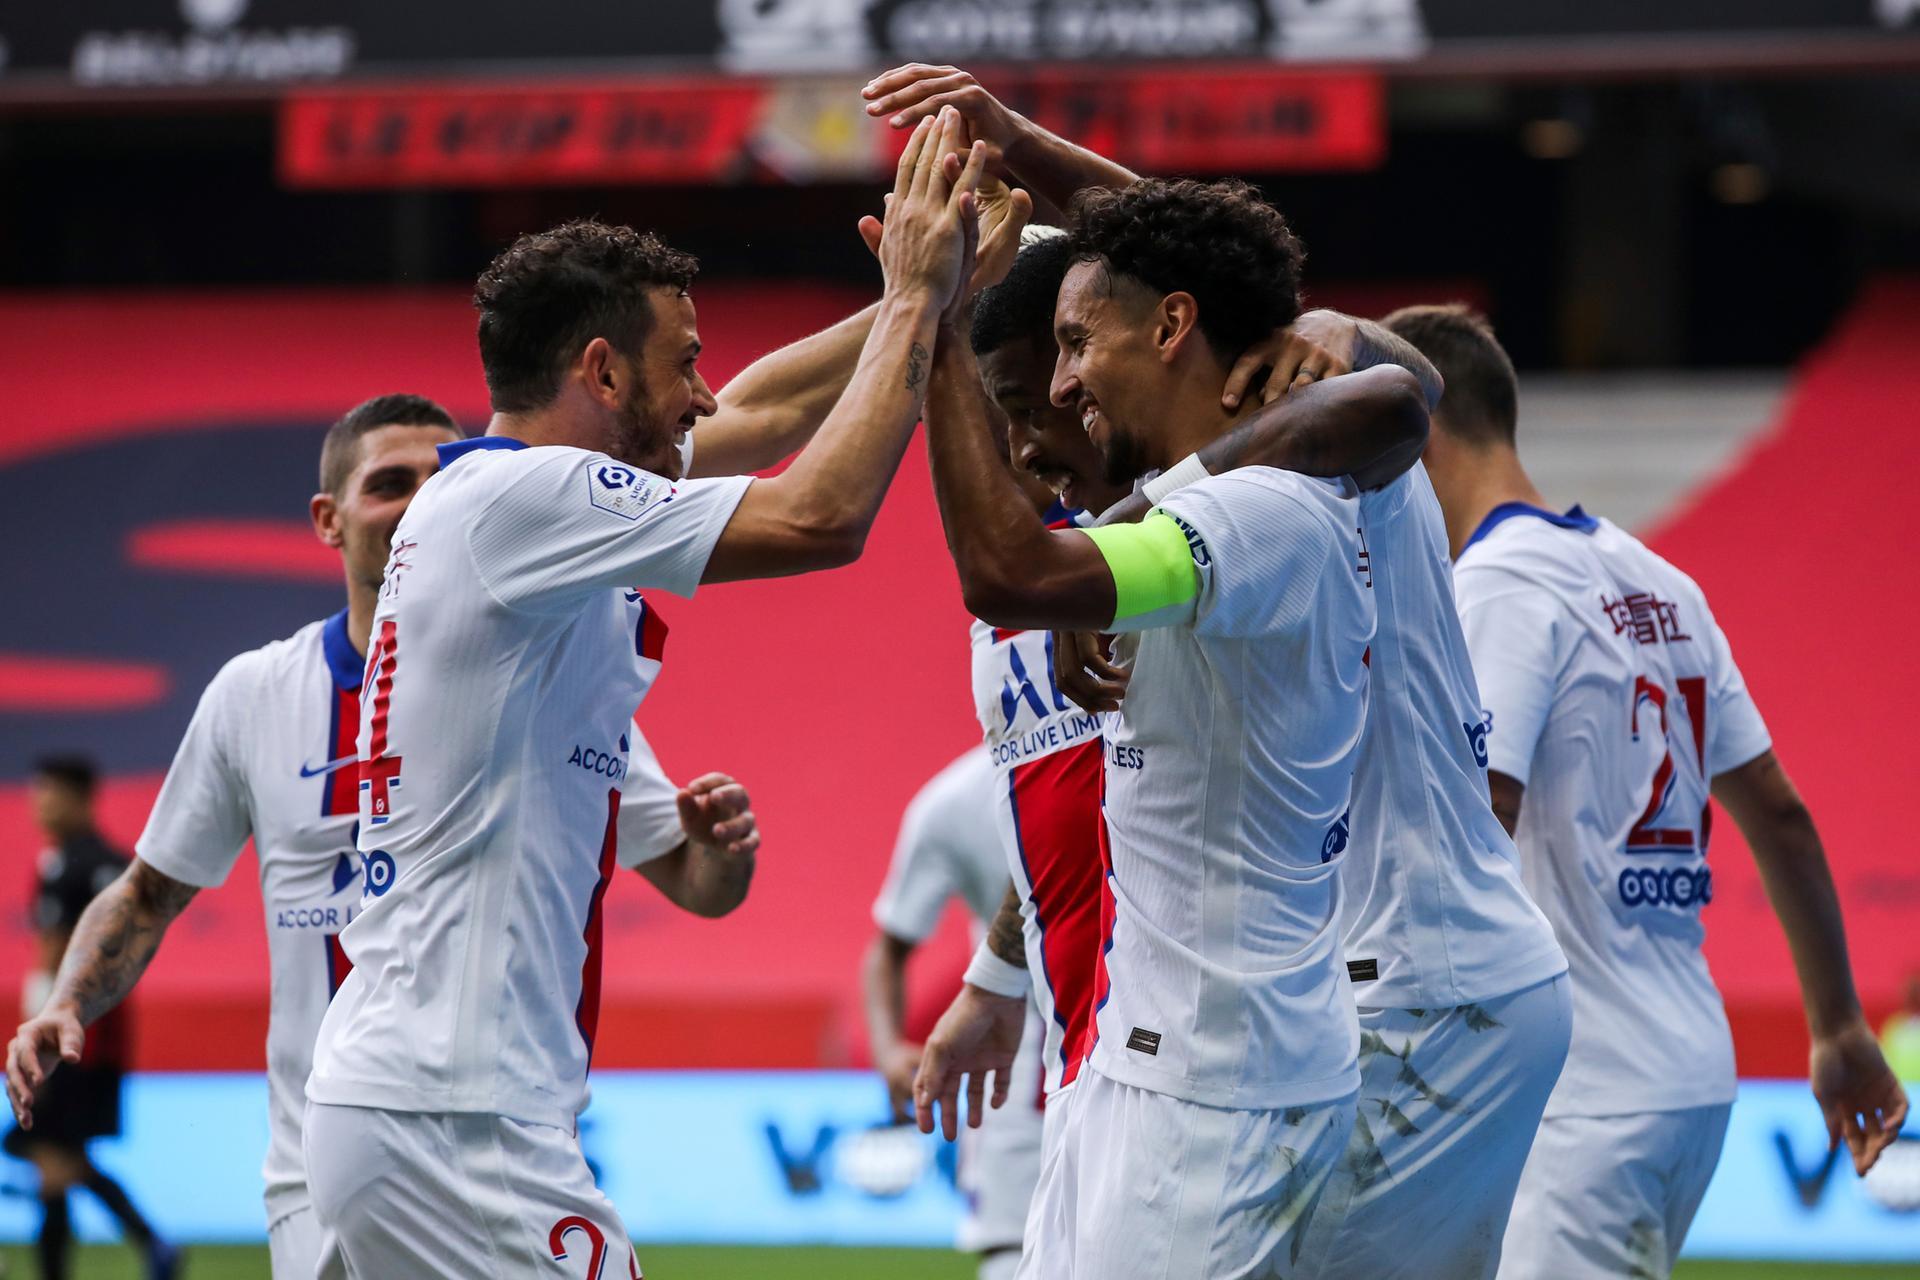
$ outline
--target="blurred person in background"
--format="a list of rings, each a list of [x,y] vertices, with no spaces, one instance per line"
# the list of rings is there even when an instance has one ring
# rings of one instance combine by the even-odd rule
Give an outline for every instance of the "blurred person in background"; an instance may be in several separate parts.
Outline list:
[[[121,1086],[129,1049],[128,1012],[120,1007],[102,1021],[96,1035],[40,1097],[36,1124],[16,1127],[4,1138],[6,1152],[32,1162],[38,1171],[42,1225],[35,1247],[43,1280],[62,1280],[69,1275],[71,1228],[68,1192],[83,1186],[120,1221],[128,1240],[145,1255],[149,1277],[162,1280],[177,1274],[180,1253],[159,1237],[119,1183],[92,1163],[85,1146],[92,1139],[121,1133]],[[98,771],[85,757],[47,757],[36,763],[32,794],[36,819],[50,842],[37,864],[33,922],[39,945],[39,966],[27,975],[22,994],[22,1017],[33,1019],[46,1004],[78,921],[94,898],[115,883],[129,864],[128,856],[102,838],[93,813]]]
[[[1457,305],[1403,308],[1383,323],[1436,364],[1446,383],[1424,459],[1446,517],[1461,618],[1486,711],[1489,780],[1495,813],[1514,836],[1527,886],[1551,922],[1570,963],[1574,1001],[1573,1042],[1528,1159],[1510,1220],[1499,1275],[1517,1280],[1669,1275],[1718,1160],[1737,1083],[1729,1022],[1701,949],[1713,880],[1706,860],[1712,798],[1726,807],[1746,839],[1793,953],[1812,1041],[1809,1078],[1835,1148],[1844,1140],[1863,1175],[1898,1134],[1908,1102],[1864,1018],[1853,985],[1840,907],[1815,823],[1775,753],[1766,726],[1699,586],[1618,527],[1579,508],[1555,512],[1531,481],[1515,449],[1519,389],[1512,364],[1485,319]]]
[[[1883,1023],[1879,1037],[1881,1047],[1890,1069],[1904,1082],[1913,1084],[1920,1081],[1920,972],[1909,976],[1905,984],[1903,1005]]]
[[[872,1058],[887,1085],[892,1119],[904,1123],[911,1115],[912,1084],[922,1047],[906,1037],[904,1027],[906,969],[912,955],[935,931],[949,904],[957,899],[966,907],[977,942],[1009,890],[1007,862],[996,827],[989,817],[998,801],[994,767],[984,747],[975,747],[951,762],[917,792],[903,815],[887,876],[871,910],[876,929],[862,963],[862,985]],[[1027,1210],[1040,1167],[1040,1052],[1045,1033],[1030,1000],[1025,1015],[1020,1054],[1013,1068],[1013,1103],[961,1135],[956,1179],[969,1207],[956,1236],[956,1249],[980,1254],[979,1280],[1008,1280],[1017,1266]]]
[[[266,1049],[270,1124],[263,1174],[270,1251],[275,1280],[313,1276],[319,1244],[298,1143],[304,1083],[320,1018],[347,968],[336,937],[358,909],[363,882],[353,844],[358,808],[354,744],[368,631],[392,533],[414,495],[438,468],[434,446],[463,436],[449,411],[419,394],[387,394],[364,401],[331,425],[323,441],[309,513],[316,538],[339,552],[348,602],[337,614],[229,661],[204,691],[128,866],[115,865],[98,902],[80,919],[73,947],[46,1006],[21,1027],[8,1056],[8,1087],[19,1123],[37,1130],[45,1122],[43,1093],[60,1089],[77,1055],[90,1053],[115,1024],[118,1004],[138,981],[172,923],[201,889],[223,884],[250,837],[255,845],[269,946],[271,991]]]

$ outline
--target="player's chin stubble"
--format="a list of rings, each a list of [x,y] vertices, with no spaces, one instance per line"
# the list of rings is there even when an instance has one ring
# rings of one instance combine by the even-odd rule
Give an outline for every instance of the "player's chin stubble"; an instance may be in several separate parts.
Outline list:
[[[1138,440],[1120,429],[1109,418],[1106,442],[1095,445],[1103,462],[1103,479],[1109,485],[1119,487],[1131,486],[1144,474],[1146,467],[1143,448]]]

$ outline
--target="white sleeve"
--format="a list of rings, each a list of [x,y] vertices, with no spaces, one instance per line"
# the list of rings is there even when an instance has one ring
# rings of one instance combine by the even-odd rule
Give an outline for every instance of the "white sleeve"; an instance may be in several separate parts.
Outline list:
[[[1706,730],[1706,769],[1709,779],[1753,761],[1772,747],[1771,736],[1733,657],[1727,636],[1709,613],[1707,620],[1711,671],[1708,696],[1709,708]]]
[[[1325,515],[1310,499],[1273,484],[1229,473],[1192,483],[1170,495],[1159,509],[1172,518],[1186,535],[1200,581],[1193,622],[1196,634],[1244,638],[1285,633],[1302,625],[1312,612],[1322,573],[1336,553],[1335,534]]]
[[[250,653],[231,659],[205,689],[135,848],[139,858],[170,878],[202,889],[221,885],[236,862],[252,830],[248,788],[240,766],[248,754],[240,733],[241,713],[251,697],[253,681],[249,677]]]
[[[920,943],[933,934],[950,900],[960,892],[953,851],[943,831],[942,805],[935,790],[940,777],[914,797],[903,816],[885,882],[873,905],[872,916],[877,926],[888,934],[911,943]],[[979,820],[990,820],[990,815],[979,815]]]
[[[1552,708],[1571,623],[1561,602],[1549,592],[1511,574],[1491,569],[1456,569],[1454,584],[1456,603],[1484,710],[1490,715],[1487,736],[1487,768],[1527,783],[1535,751]]]
[[[498,461],[503,480],[467,526],[479,579],[502,605],[535,612],[556,612],[575,607],[582,597],[610,588],[659,589],[691,598],[718,540],[753,477],[738,477],[672,482],[600,454],[550,446]]]
[[[630,727],[627,771],[623,780],[617,824],[617,861],[621,867],[630,869],[674,851],[685,839],[677,804],[678,787],[667,778],[637,722]]]

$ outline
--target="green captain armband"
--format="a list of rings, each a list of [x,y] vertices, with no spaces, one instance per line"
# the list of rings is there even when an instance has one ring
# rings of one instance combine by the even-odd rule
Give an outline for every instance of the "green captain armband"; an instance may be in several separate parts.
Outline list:
[[[1102,526],[1082,530],[1092,539],[1106,561],[1115,582],[1116,608],[1112,631],[1137,631],[1191,619],[1201,583],[1186,533],[1174,519],[1156,507],[1139,523]]]

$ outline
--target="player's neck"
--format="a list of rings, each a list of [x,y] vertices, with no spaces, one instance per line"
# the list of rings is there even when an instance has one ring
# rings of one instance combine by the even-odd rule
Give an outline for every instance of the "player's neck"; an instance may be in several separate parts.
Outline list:
[[[488,425],[486,435],[508,437],[530,446],[563,446],[600,451],[607,446],[607,429],[604,421],[578,404],[570,388],[564,388],[551,402],[534,410],[495,412]]]
[[[1153,443],[1157,456],[1148,460],[1152,468],[1164,470],[1222,437],[1257,407],[1257,402],[1243,403],[1237,411],[1228,411],[1220,403],[1220,387],[1225,385],[1226,373],[1211,362],[1197,360],[1190,363],[1172,404],[1177,410],[1164,414],[1162,420],[1171,425]]]
[[[1429,471],[1442,498],[1451,554],[1457,558],[1475,531],[1496,507],[1515,502],[1546,508],[1550,504],[1530,479],[1514,450],[1502,446],[1468,451],[1463,450],[1446,465],[1436,467],[1437,458],[1429,460]]]
[[[377,604],[377,587],[349,581],[348,587],[349,600],[346,631],[347,637],[359,656],[364,660],[369,647],[372,623]]]

